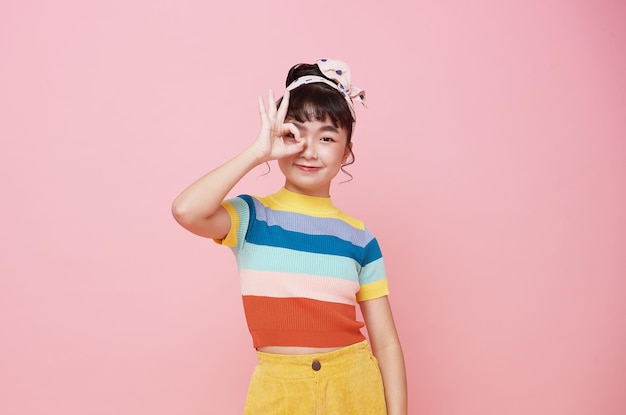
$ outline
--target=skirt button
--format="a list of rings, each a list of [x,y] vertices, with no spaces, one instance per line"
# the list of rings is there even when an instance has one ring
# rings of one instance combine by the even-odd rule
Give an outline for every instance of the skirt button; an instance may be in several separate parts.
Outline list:
[[[312,363],[312,369],[315,371],[319,371],[321,368],[321,364],[318,360],[314,360]]]

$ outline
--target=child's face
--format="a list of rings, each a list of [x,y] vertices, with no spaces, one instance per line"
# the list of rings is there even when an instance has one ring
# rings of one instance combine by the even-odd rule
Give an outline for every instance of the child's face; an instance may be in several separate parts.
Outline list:
[[[278,160],[278,164],[286,179],[285,188],[291,191],[312,196],[328,197],[331,182],[347,159],[350,153],[350,149],[346,147],[347,139],[347,131],[343,128],[335,127],[328,117],[322,121],[309,121],[301,122],[291,119],[286,119],[285,122],[291,122],[298,128],[301,138],[304,142],[304,147],[301,152]]]

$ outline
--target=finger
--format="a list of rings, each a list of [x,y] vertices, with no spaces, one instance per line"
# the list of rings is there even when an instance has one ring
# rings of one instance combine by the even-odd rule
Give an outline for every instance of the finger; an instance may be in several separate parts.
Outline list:
[[[268,95],[268,109],[267,114],[268,112],[268,118],[273,122],[275,121],[276,117],[276,106],[273,91],[274,90],[270,89]]]
[[[288,110],[290,94],[289,91],[285,91],[284,95],[283,95],[281,103],[278,109],[277,116],[277,121],[283,123],[286,117]]]
[[[300,133],[300,130],[292,123],[284,123],[282,126],[282,134],[283,136],[289,133],[293,135],[294,140],[299,144],[302,140]]]
[[[260,118],[262,123],[264,123],[268,122],[268,117],[264,102],[261,96],[258,97],[259,110]]]
[[[258,99],[259,111],[261,115],[265,115],[266,114],[266,110],[265,107],[264,102],[261,96],[258,96]]]
[[[299,152],[303,150],[305,143],[301,136],[298,128],[294,124],[290,123],[286,123],[282,125],[282,136],[284,137],[288,135],[291,135],[293,139],[287,140],[283,139],[285,145],[286,151],[290,154],[294,154]]]

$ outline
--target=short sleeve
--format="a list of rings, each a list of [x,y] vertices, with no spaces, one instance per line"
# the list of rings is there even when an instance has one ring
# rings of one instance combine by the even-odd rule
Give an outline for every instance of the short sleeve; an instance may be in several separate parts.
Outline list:
[[[361,302],[385,296],[389,294],[389,290],[387,277],[383,257],[379,245],[376,239],[372,237],[371,241],[366,246],[364,252],[364,257],[359,274],[359,280],[360,288],[357,294],[357,301]]]
[[[240,197],[236,197],[236,198],[225,200],[220,205],[225,208],[231,219],[231,227],[226,236],[222,239],[214,239],[215,242],[229,247],[239,249],[241,246],[245,237],[249,223],[250,213],[250,209],[248,203]]]

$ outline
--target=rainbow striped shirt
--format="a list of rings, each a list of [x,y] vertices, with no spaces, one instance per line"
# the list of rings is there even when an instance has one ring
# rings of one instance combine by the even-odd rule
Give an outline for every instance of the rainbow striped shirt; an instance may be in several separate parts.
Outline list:
[[[278,193],[262,198],[243,195],[222,202],[231,217],[231,229],[224,239],[217,241],[231,248],[237,260],[245,315],[254,347],[270,345],[279,346],[340,347],[356,343],[364,339],[361,329],[364,324],[356,319],[356,303],[384,296],[389,293],[383,258],[377,240],[362,222],[343,213],[333,205],[330,198],[308,196],[294,193],[282,188]]]

